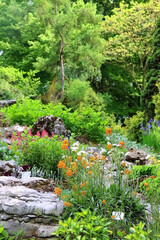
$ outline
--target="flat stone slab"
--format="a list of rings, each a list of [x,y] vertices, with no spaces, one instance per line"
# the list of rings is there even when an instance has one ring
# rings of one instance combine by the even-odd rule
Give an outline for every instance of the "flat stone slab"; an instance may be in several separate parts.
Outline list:
[[[27,183],[30,186],[36,184],[36,183],[41,184],[47,183],[47,179],[39,178],[33,178],[19,179],[12,177],[6,177],[2,176],[4,177],[0,177],[0,221],[3,225],[6,230],[10,232],[16,232],[23,228],[24,232],[24,237],[35,237],[39,239],[51,237],[53,233],[57,227],[57,222],[54,220],[55,216],[59,216],[63,212],[64,204],[62,200],[60,200],[58,196],[52,192],[36,191],[38,190],[27,187]]]

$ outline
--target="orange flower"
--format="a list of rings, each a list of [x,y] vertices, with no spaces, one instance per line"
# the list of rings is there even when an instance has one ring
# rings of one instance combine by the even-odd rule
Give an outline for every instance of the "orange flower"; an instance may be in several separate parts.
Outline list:
[[[112,215],[111,218],[113,219],[117,216]]]
[[[61,194],[62,190],[59,188],[55,188],[55,189],[54,193],[58,195],[59,197]]]
[[[59,168],[65,169],[66,167],[65,163],[63,161],[59,161],[58,165],[58,169]]]
[[[87,173],[91,175],[91,174],[94,172],[90,171]]]
[[[123,162],[120,164],[124,167],[126,167],[126,163],[124,162]]]
[[[121,232],[124,234],[127,232],[123,231]]]
[[[86,193],[85,191],[81,191],[82,196],[87,194]]]
[[[68,149],[68,146],[70,146],[66,144],[62,144],[61,147],[62,150]]]
[[[62,199],[66,198],[67,196],[68,195],[64,195],[63,197],[62,195]]]
[[[106,128],[106,134],[107,136],[111,136],[112,132],[112,129],[110,128]]]
[[[77,159],[78,161],[83,158],[80,156],[78,156]]]
[[[102,204],[105,205],[106,204],[106,200],[102,200]]]
[[[87,164],[86,160],[82,160],[82,166],[87,165]]]
[[[120,141],[120,143],[118,143],[122,146],[124,146],[124,141]]]
[[[157,178],[154,176],[149,177],[152,179]]]
[[[144,186],[148,186],[150,185],[146,182],[145,181]]]
[[[82,183],[80,187],[81,188],[85,186],[85,183]]]
[[[71,203],[65,202],[64,201],[64,205],[70,207],[71,205]]]
[[[108,144],[107,147],[108,151],[110,149],[112,149],[112,144]]]
[[[75,173],[70,170],[68,170],[66,174],[67,177],[71,176]]]
[[[131,172],[131,170],[130,172],[127,168],[125,171],[125,174],[130,174]]]
[[[61,142],[64,144],[70,145],[69,144],[69,143],[68,139],[66,139]]]

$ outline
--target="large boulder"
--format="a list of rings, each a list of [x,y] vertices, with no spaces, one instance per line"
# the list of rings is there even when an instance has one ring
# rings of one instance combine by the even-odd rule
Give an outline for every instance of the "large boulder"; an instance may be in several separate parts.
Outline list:
[[[31,133],[34,135],[36,135],[39,131],[42,136],[42,132],[45,130],[51,138],[52,134],[55,134],[60,136],[62,135],[67,136],[65,135],[69,132],[66,129],[64,124],[61,118],[57,117],[54,117],[52,115],[41,117],[40,117],[37,122],[35,122],[32,128]]]
[[[61,214],[63,210],[64,206],[63,201],[59,199],[57,195],[53,193],[53,187],[47,192],[43,189],[41,189],[41,185],[43,185],[46,181],[46,185],[48,185],[48,179],[36,178],[19,179],[12,177],[0,177],[0,221],[3,225],[5,230],[11,233],[13,232],[17,232],[22,228],[24,232],[24,237],[34,237],[37,239],[46,239],[50,237],[57,227],[57,221],[54,219]],[[39,191],[30,187],[35,186],[39,187]]]
[[[130,151],[125,154],[125,160],[129,162],[141,165],[147,164],[146,163],[148,160],[148,153],[144,152],[145,151],[138,149],[140,150],[131,149]]]

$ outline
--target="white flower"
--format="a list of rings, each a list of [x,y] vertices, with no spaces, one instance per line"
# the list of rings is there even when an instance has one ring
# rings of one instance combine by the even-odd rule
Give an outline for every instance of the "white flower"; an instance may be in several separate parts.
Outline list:
[[[78,147],[71,147],[72,152],[76,152],[78,149]]]
[[[76,154],[79,156],[85,156],[86,154],[86,152],[82,150],[83,151],[80,151]]]
[[[112,216],[115,216],[115,218],[113,219],[118,220],[123,220],[124,218],[124,212],[112,212]]]
[[[79,142],[78,141],[74,143],[73,146],[74,147],[79,147]]]

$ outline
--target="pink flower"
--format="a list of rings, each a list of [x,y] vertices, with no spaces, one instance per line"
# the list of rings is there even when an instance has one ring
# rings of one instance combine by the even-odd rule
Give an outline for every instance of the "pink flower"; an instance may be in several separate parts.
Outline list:
[[[27,129],[27,125],[25,125],[24,128]]]
[[[38,131],[36,135],[36,136],[40,137],[40,132]]]
[[[48,136],[48,133],[43,129],[41,137],[44,138],[42,137]]]
[[[20,136],[21,136],[21,132],[17,132],[17,135]]]
[[[28,134],[31,136],[33,136],[31,132],[31,129],[29,129]]]
[[[52,132],[52,138],[54,136],[54,132]]]

